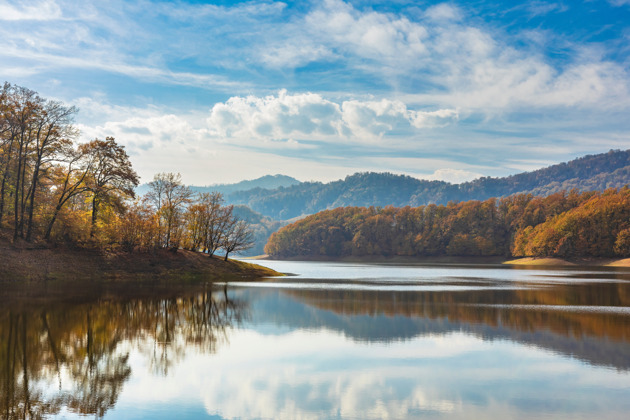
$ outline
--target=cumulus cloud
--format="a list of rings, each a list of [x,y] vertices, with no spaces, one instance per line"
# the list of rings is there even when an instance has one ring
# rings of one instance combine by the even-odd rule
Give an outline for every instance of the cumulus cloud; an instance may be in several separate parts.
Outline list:
[[[183,145],[188,144],[197,144],[201,143],[205,134],[207,134],[205,129],[195,128],[181,117],[171,114],[166,114],[149,117],[133,117],[120,121],[109,121],[99,126],[78,125],[84,138],[92,138],[110,136],[118,138],[134,153],[138,147],[146,151],[148,143],[165,146],[170,143]]]
[[[217,103],[212,109],[207,123],[217,136],[224,137],[251,137],[269,139],[284,139],[297,135],[301,136],[305,135],[315,138],[339,133],[340,107],[336,104],[324,99],[320,95],[312,93],[289,95],[286,91],[282,91],[276,96],[257,97],[253,96],[243,97],[233,97],[224,103]]]
[[[318,94],[312,93],[290,94],[283,90],[277,94],[264,97],[249,96],[245,97],[232,97],[228,101],[214,105],[207,120],[211,133],[216,137],[227,139],[232,138],[246,140],[256,139],[269,140],[279,140],[291,138],[328,141],[332,140],[339,141],[376,140],[395,130],[406,130],[433,127],[448,124],[458,120],[458,110],[446,109],[426,112],[410,110],[402,101],[383,99],[376,101],[349,100],[338,103],[324,98]]]
[[[436,111],[427,111],[429,112],[419,111],[411,112],[411,119],[412,125],[418,128],[433,127],[443,127],[459,119],[459,112],[454,109],[441,109]]]
[[[359,10],[340,0],[328,0],[299,18],[277,30],[283,37],[266,39],[258,54],[263,64],[280,68],[295,68],[311,63],[332,61],[355,73],[376,75],[394,88],[416,84],[420,89],[404,89],[408,100],[419,106],[431,106],[493,115],[497,113],[535,106],[545,108],[562,107],[601,108],[628,107],[630,92],[628,71],[621,63],[607,60],[598,50],[601,46],[576,45],[564,40],[561,48],[568,50],[569,61],[555,63],[538,45],[520,46],[510,37],[498,30],[467,19],[464,11],[447,2],[429,7],[415,20],[401,14]],[[556,3],[536,2],[527,6],[530,14],[542,14],[566,11],[566,6]],[[536,30],[527,29],[526,39],[536,39]],[[616,4],[620,5],[627,0],[616,0]]]
[[[445,168],[434,171],[432,174],[423,176],[420,178],[430,180],[439,180],[457,184],[473,180],[479,178],[484,175],[479,173],[475,172],[468,171],[460,169]]]
[[[428,35],[427,31],[423,26],[411,21],[406,17],[396,17],[372,11],[368,12],[359,12],[350,5],[338,0],[326,0],[320,7],[316,8],[295,24],[294,28],[303,28],[297,34],[303,34],[299,38],[300,44],[309,46],[311,50],[325,49],[327,57],[336,54],[352,62],[352,55],[373,60],[377,60],[386,66],[393,68],[427,54],[425,40]],[[284,65],[293,66],[293,62],[285,62]]]

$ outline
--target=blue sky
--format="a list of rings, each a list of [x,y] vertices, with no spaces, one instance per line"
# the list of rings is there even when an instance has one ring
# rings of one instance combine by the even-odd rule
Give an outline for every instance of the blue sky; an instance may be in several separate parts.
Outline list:
[[[75,120],[83,141],[112,135],[126,147],[144,183],[158,172],[180,172],[187,183],[199,185],[237,181],[280,172],[305,180],[330,181],[358,171],[384,171],[458,182],[481,176],[502,176],[613,149],[629,149],[630,145],[630,0],[548,1],[345,1],[337,0],[284,2],[262,1],[136,1],[0,0],[0,78],[80,108]]]

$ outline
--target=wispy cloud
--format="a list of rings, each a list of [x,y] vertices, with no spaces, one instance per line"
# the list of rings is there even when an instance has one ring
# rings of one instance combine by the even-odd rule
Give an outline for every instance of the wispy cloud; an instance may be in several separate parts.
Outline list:
[[[22,20],[33,21],[56,20],[62,17],[61,9],[54,0],[44,0],[37,2],[29,2],[29,4],[25,4],[22,2],[18,2],[13,4],[9,2],[0,3],[0,21],[17,21]]]
[[[608,0],[609,2],[610,3],[615,6],[619,6],[630,5],[630,0]]]

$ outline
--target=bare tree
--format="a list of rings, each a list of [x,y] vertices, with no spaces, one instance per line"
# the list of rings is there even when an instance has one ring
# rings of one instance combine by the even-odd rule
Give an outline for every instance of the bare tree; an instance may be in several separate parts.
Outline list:
[[[232,217],[227,229],[224,233],[221,246],[225,253],[224,261],[227,261],[229,253],[241,251],[251,248],[254,244],[254,236],[253,231],[247,222],[236,217]]]
[[[202,195],[202,202],[206,209],[207,213],[206,223],[204,227],[203,237],[203,248],[211,257],[221,247],[223,238],[231,222],[233,206],[223,206],[223,199],[222,194],[215,192],[207,195]]]

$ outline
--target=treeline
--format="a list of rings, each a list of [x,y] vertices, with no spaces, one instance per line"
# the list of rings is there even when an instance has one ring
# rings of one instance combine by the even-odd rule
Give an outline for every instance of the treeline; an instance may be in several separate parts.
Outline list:
[[[430,181],[388,173],[358,173],[341,180],[328,183],[308,182],[273,190],[259,188],[248,191],[237,191],[226,196],[228,201],[237,204],[243,204],[262,214],[278,220],[284,220],[332,208],[350,206],[418,206],[432,203],[439,204],[446,204],[451,201],[484,200],[494,197],[503,197],[518,193],[531,193],[535,195],[546,195],[573,189],[584,191],[604,190],[608,188],[619,188],[630,183],[630,150],[622,151],[611,151],[607,153],[591,155],[531,172],[527,172],[502,178],[484,177],[469,182],[454,184],[442,181]]]
[[[163,248],[177,249],[181,247],[204,251],[211,255],[221,248],[226,254],[252,246],[252,233],[247,224],[232,214],[232,206],[224,206],[221,194],[195,194],[182,184],[179,174],[158,174],[151,184],[150,192],[144,198],[136,199],[134,189],[138,184],[139,179],[124,148],[111,137],[102,140],[96,139],[87,143],[77,143],[78,131],[73,125],[73,119],[78,109],[41,97],[35,92],[26,88],[5,83],[0,90],[0,228],[2,232],[10,231],[11,240],[62,242],[93,247],[122,248],[130,251]]]
[[[122,217],[117,218],[113,226],[116,232],[118,243],[127,250],[141,249],[148,250],[159,248],[168,248],[174,250],[181,248],[205,252],[211,256],[221,248],[226,261],[229,254],[250,248],[254,242],[254,232],[248,223],[237,215],[232,205],[225,206],[222,194],[217,192],[196,194],[188,187],[183,184],[179,174],[159,173],[149,184],[149,191],[141,200],[137,200],[128,207]]]
[[[630,257],[630,188],[624,187],[620,189],[609,189],[604,192],[562,192],[543,197],[526,194],[519,194],[500,199],[493,198],[483,201],[471,201],[441,205],[432,204],[418,207],[348,207],[320,212],[285,227],[271,236],[264,250],[273,258],[368,256],[524,256],[576,258],[581,257]]]

